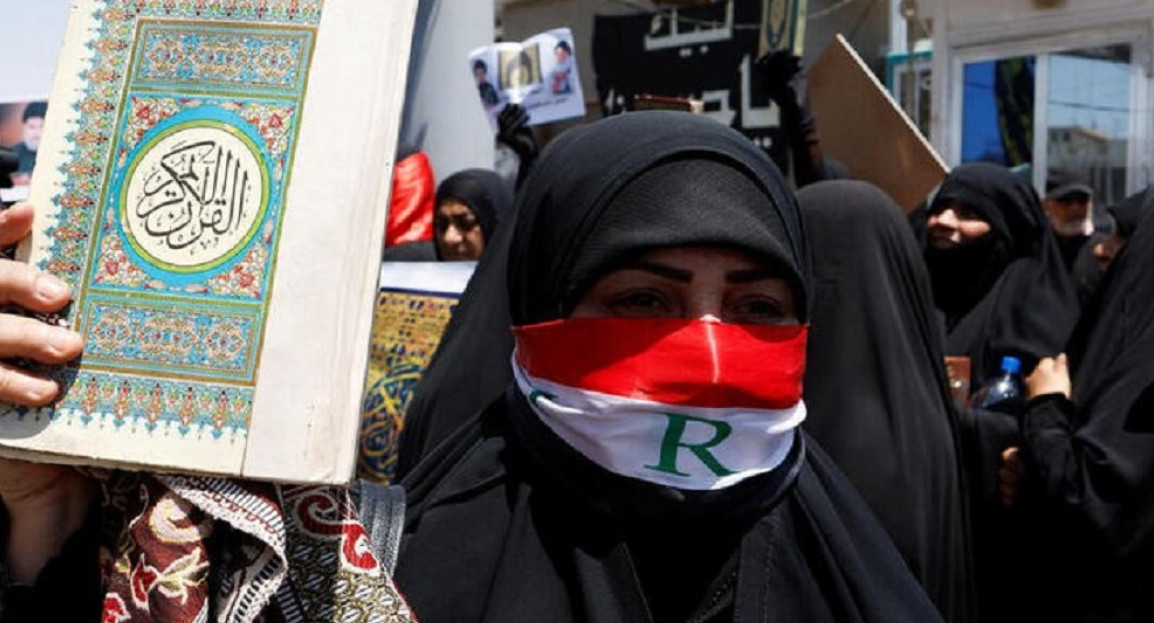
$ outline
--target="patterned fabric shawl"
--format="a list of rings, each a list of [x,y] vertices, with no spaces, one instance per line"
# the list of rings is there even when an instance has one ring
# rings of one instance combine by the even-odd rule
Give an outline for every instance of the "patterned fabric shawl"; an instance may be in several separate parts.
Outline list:
[[[324,621],[398,623],[412,621],[409,609],[374,556],[368,534],[356,517],[356,506],[348,490],[330,488],[274,485],[204,477],[153,475],[117,472],[102,478],[103,543],[100,552],[105,591],[102,620],[106,623],[163,621],[167,623],[214,621],[233,623],[266,623]]]

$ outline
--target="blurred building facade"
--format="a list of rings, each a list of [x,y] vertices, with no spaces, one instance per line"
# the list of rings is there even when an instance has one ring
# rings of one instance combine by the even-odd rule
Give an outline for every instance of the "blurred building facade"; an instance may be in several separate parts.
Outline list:
[[[1037,188],[1043,189],[1047,168],[1061,167],[1078,169],[1097,191],[1099,205],[1112,203],[1150,183],[1154,142],[1151,133],[1151,68],[1154,1],[1140,0],[916,0],[918,14],[932,25],[932,92],[930,134],[932,142],[950,164],[984,160],[1028,170]]]
[[[1112,202],[1150,183],[1154,144],[1150,105],[1152,100],[1151,59],[1154,54],[1154,0],[809,0],[806,4],[804,62],[810,65],[838,32],[846,36],[950,166],[980,160],[1002,164],[1028,175],[1043,190],[1047,169],[1058,167],[1078,169],[1097,190],[1100,204]],[[574,33],[590,118],[599,117],[610,103],[599,101],[593,52],[597,15],[668,14],[673,6],[707,5],[716,8],[730,3],[772,5],[771,0],[724,0],[717,2],[626,0],[495,0],[499,36],[516,41],[557,26],[568,26]],[[703,93],[664,93],[700,97]]]

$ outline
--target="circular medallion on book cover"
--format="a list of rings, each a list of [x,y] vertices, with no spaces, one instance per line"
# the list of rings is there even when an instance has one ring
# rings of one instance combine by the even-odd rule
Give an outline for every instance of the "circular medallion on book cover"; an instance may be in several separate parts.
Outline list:
[[[199,272],[215,268],[240,254],[258,232],[269,202],[269,180],[260,150],[248,135],[226,123],[203,119],[179,123],[158,134],[142,146],[128,165],[120,199],[120,215],[129,244],[146,261],[163,270],[181,273]]]

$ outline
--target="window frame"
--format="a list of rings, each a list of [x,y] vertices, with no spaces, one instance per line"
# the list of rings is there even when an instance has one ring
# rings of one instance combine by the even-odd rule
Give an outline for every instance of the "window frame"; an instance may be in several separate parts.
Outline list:
[[[1154,99],[1151,59],[1154,55],[1151,45],[1154,20],[1143,20],[1137,23],[1088,26],[1083,29],[1031,36],[1030,23],[1016,24],[1021,30],[1018,37],[996,42],[978,41],[952,48],[935,62],[935,75],[940,77],[942,69],[947,71],[946,83],[949,87],[944,94],[940,93],[935,103],[944,103],[946,108],[945,123],[936,124],[939,135],[935,141],[945,160],[954,167],[961,162],[964,85],[964,68],[968,64],[1022,56],[1036,56],[1035,91],[1033,184],[1040,190],[1044,189],[1048,156],[1048,127],[1049,55],[1060,52],[1113,45],[1129,45],[1131,49],[1130,111],[1126,164],[1126,193],[1136,192],[1153,182],[1151,168],[1154,151],[1154,139],[1151,135],[1152,115],[1150,104]],[[954,32],[954,39],[965,39],[959,34]]]

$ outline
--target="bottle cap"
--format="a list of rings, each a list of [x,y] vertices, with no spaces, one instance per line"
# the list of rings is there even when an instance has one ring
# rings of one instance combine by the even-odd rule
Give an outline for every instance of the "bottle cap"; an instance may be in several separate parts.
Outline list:
[[[1019,373],[1021,369],[1021,362],[1018,358],[1011,356],[1003,356],[1001,364],[1001,369],[1006,372],[1013,373]]]

